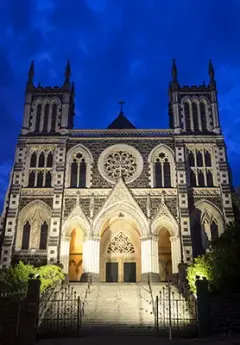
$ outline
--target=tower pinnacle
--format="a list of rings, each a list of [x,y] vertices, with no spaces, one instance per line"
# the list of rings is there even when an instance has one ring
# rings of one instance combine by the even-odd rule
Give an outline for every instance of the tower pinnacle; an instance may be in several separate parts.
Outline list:
[[[70,81],[71,71],[70,60],[68,60],[65,71],[65,77],[64,86],[70,86]]]

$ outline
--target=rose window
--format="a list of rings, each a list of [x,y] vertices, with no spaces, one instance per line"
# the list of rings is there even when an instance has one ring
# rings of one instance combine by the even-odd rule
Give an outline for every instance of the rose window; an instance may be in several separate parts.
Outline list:
[[[99,170],[102,176],[111,183],[115,183],[121,176],[126,183],[130,183],[138,177],[142,171],[143,163],[142,158],[138,151],[134,148],[128,145],[120,144],[108,148],[100,155],[98,163]]]
[[[120,177],[123,177],[124,179],[128,179],[133,176],[136,171],[137,167],[137,164],[136,159],[131,153],[124,151],[117,151],[108,155],[104,163],[104,168],[107,175],[112,178],[116,180]]]

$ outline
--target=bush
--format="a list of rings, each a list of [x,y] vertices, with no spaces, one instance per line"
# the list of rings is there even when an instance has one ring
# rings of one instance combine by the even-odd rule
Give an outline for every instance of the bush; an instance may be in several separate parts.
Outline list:
[[[213,262],[212,257],[210,253],[205,254],[194,259],[193,263],[188,267],[187,272],[187,278],[190,290],[195,294],[196,294],[196,280],[198,275],[201,278],[205,278],[209,281],[212,281],[212,268]]]
[[[64,279],[64,275],[61,270],[58,266],[52,265],[40,266],[38,269],[31,265],[24,264],[21,260],[17,265],[13,266],[6,270],[3,274],[2,279],[4,279],[4,284],[2,288],[6,291],[14,292],[15,291],[22,291],[27,292],[29,276],[31,274],[34,276],[39,273],[41,283],[40,287],[40,291],[42,292],[53,285],[58,281],[62,281]]]
[[[240,292],[240,287],[237,283],[240,279],[240,223],[236,222],[228,225],[226,231],[213,243],[210,251],[204,255],[200,256],[194,260],[187,270],[187,277],[190,289],[194,293],[196,293],[196,288],[195,284],[197,276],[204,277],[209,281],[211,290],[215,293],[225,293]]]
[[[64,280],[64,275],[60,267],[53,265],[45,265],[47,266],[42,266],[37,269],[36,272],[37,273],[40,275],[41,284],[40,289],[42,293],[46,288],[50,287],[56,283],[57,281],[61,281]]]

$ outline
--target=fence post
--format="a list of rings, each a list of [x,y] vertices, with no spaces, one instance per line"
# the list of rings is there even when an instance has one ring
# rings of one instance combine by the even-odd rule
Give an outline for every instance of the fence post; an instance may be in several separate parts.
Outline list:
[[[201,337],[205,337],[211,335],[212,329],[211,322],[210,307],[210,303],[208,286],[208,282],[206,278],[200,279],[198,276],[196,282],[197,294],[197,298],[198,304],[197,302],[198,320],[198,328],[199,336]]]
[[[156,322],[157,332],[157,336],[159,336],[159,298],[157,294],[156,299]]]
[[[41,283],[39,279],[28,279],[28,288],[27,295],[21,306],[21,311],[20,318],[21,326],[19,329],[19,339],[18,344],[25,345],[35,345],[37,337],[38,319],[39,302],[40,292],[40,285]]]
[[[169,340],[172,340],[172,322],[171,307],[171,286],[169,281],[168,286],[168,300],[169,316]]]

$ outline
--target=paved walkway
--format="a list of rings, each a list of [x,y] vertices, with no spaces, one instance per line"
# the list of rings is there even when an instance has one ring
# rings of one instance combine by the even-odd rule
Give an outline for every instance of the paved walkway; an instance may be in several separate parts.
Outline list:
[[[224,338],[218,338],[196,339],[174,339],[172,340],[159,338],[152,336],[110,336],[112,337],[105,336],[100,337],[90,337],[75,339],[64,339],[46,340],[42,340],[37,343],[37,345],[124,345],[134,345],[132,344],[143,345],[177,345],[240,345],[240,338],[230,338],[232,337]]]

